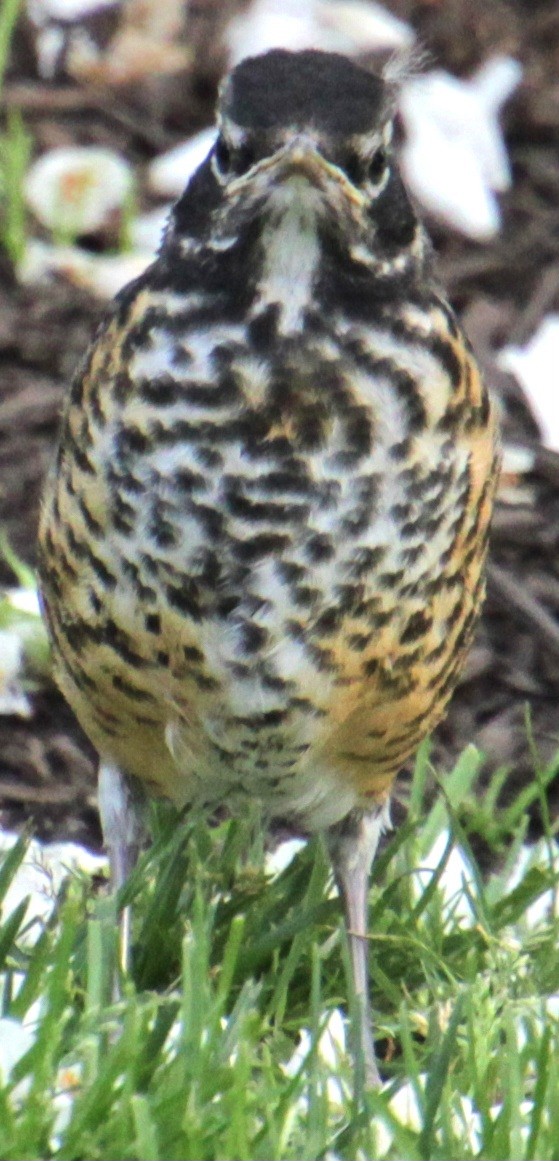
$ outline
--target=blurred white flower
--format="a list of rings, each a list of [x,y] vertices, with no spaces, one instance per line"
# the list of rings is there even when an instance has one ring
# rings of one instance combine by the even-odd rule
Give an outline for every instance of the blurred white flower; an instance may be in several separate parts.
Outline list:
[[[154,259],[161,244],[172,206],[169,204],[137,217],[132,221],[129,231],[130,240],[133,248],[137,251],[152,255]]]
[[[500,211],[495,193],[509,188],[511,179],[509,163],[499,124],[499,111],[519,83],[522,75],[522,66],[511,57],[496,57],[488,61],[466,82],[439,69],[408,80],[403,86],[400,97],[400,108],[406,131],[406,138],[401,157],[402,172],[411,190],[421,204],[437,218],[470,237],[483,241],[494,235],[500,227]]]
[[[391,1112],[401,1125],[410,1129],[415,1132],[420,1132],[423,1126],[421,1105],[416,1087],[410,1082],[405,1082],[390,1099],[388,1106]],[[425,1078],[420,1076],[421,1086],[424,1089]]]
[[[0,630],[0,715],[12,715],[27,718],[31,715],[31,706],[26,694],[20,683],[24,656],[23,642],[18,632],[12,629]]]
[[[106,225],[112,214],[123,206],[131,193],[133,178],[132,168],[120,155],[109,149],[101,147],[76,147],[55,148],[41,155],[31,166],[25,180],[25,197],[36,217],[42,224],[66,237],[73,237],[95,231]]]
[[[388,1111],[401,1126],[415,1133],[420,1133],[423,1127],[423,1120],[420,1096],[416,1085],[406,1080],[388,1101]],[[470,1151],[477,1154],[481,1146],[481,1135],[482,1125],[481,1118],[470,1098],[456,1093],[451,1114],[453,1130],[457,1137],[461,1136]],[[375,1157],[378,1161],[382,1161],[391,1148],[394,1138],[394,1130],[389,1116],[384,1117],[381,1111],[376,1117],[374,1125]],[[422,1073],[418,1078],[420,1093],[424,1092],[426,1077]],[[392,1084],[385,1086],[385,1091],[390,1088]]]
[[[523,879],[530,868],[539,866],[544,869],[551,869],[556,876],[559,872],[559,849],[556,842],[552,843],[551,850],[546,839],[542,838],[532,845],[524,844],[519,850],[514,868],[506,885],[506,893],[515,889]],[[533,930],[559,916],[559,887],[556,886],[545,891],[528,906],[523,910],[522,918],[516,921],[529,929]]]
[[[272,48],[283,48],[295,51],[313,48],[356,55],[383,49],[397,49],[409,46],[415,40],[411,27],[391,14],[380,4],[358,0],[255,0],[250,6],[231,21],[227,33],[230,62],[231,66],[248,56],[261,54]]]
[[[115,6],[120,0],[27,0],[27,13],[29,17],[35,24],[40,25],[49,20],[68,21],[76,21],[85,17],[91,13],[106,7]]]
[[[31,1028],[20,1021],[9,1017],[1,1017],[0,1022],[0,1083],[5,1086],[11,1082],[13,1070],[16,1065],[32,1046],[35,1040],[35,1033]]]
[[[267,874],[271,876],[278,875],[287,868],[299,852],[305,845],[305,840],[293,838],[280,843],[273,851],[266,854],[265,861],[265,869]]]
[[[81,1089],[83,1073],[81,1064],[63,1065],[58,1071],[56,1081],[56,1087],[52,1102],[52,1106],[55,1113],[55,1117],[49,1144],[52,1151],[60,1149],[62,1145],[62,1135],[70,1122],[72,1110],[76,1097]]]
[[[344,1108],[350,1093],[341,1076],[341,1067],[348,1064],[344,1019],[339,1009],[333,1009],[320,1036],[317,1049],[319,1060],[331,1073],[326,1079],[326,1090],[330,1105],[335,1108]],[[300,1034],[299,1043],[289,1060],[281,1066],[285,1074],[291,1077],[298,1075],[304,1067],[312,1048],[312,1038],[309,1030],[303,1029]]]
[[[27,1018],[23,1022],[9,1017],[2,1017],[0,1021],[0,1085],[7,1085],[11,1083],[14,1069],[18,1063],[32,1047],[36,1039],[35,1025]],[[61,1148],[61,1135],[69,1123],[75,1098],[81,1087],[83,1070],[80,1064],[61,1066],[57,1072],[54,1092],[52,1098],[52,1108],[55,1115],[50,1142],[51,1149]],[[31,1083],[31,1077],[26,1075],[13,1089],[10,1095],[14,1107],[21,1107],[26,1100]]]
[[[62,276],[73,285],[86,289],[101,299],[111,299],[127,284],[142,273],[153,259],[154,255],[149,253],[96,254],[87,252],[76,246],[59,246],[48,244],[36,239],[30,239],[27,244],[23,258],[18,267],[18,277],[23,284],[34,284],[47,282],[54,276]]]
[[[78,871],[90,875],[106,871],[107,861],[105,857],[95,855],[75,843],[42,844],[33,839],[29,844],[24,860],[11,882],[0,908],[0,918],[5,919],[25,898],[29,897],[25,920],[31,926],[24,936],[28,943],[34,943],[39,936],[43,925],[51,916],[59,890],[63,882],[69,875]],[[17,843],[18,836],[10,832],[0,831],[0,852],[9,850]]]
[[[415,34],[411,26],[396,17],[382,5],[371,0],[322,0],[314,5],[317,21],[322,34],[326,38],[329,32],[335,38],[333,46],[334,50],[351,55],[361,55],[382,50],[401,50],[410,47],[415,39]]]
[[[18,995],[27,977],[24,972],[11,970],[7,972],[0,973],[0,1010],[6,1011],[11,1000]]]
[[[451,850],[437,886],[442,903],[444,919],[454,927],[470,927],[475,921],[474,911],[464,888],[469,887],[474,895],[476,891],[475,880],[471,866],[464,852],[455,845]],[[429,886],[438,868],[447,846],[450,832],[444,830],[440,832],[427,855],[421,858],[420,866],[414,872],[412,878],[412,886],[415,896],[418,900]]]
[[[15,589],[0,590],[0,713],[11,713],[26,717],[30,716],[32,708],[26,692],[26,685],[30,678],[35,678],[50,671],[50,651],[45,627],[40,614],[38,594],[35,588],[20,587]]]
[[[40,617],[41,613],[37,590],[29,588],[21,588],[6,590],[4,594],[5,598],[13,608],[22,612],[35,616]]]
[[[152,161],[148,170],[148,183],[153,192],[162,196],[176,198],[182,193],[190,178],[208,156],[216,138],[216,131],[213,127],[202,131]]]
[[[522,1142],[526,1143],[530,1136],[530,1125],[533,1119],[534,1109],[534,1101],[527,1099],[520,1101],[519,1108],[519,1112],[524,1121],[520,1125],[519,1135]],[[490,1115],[493,1121],[496,1121],[503,1111],[504,1104],[500,1103],[492,1106],[490,1110]],[[548,1109],[544,1106],[542,1121],[545,1126],[549,1125],[549,1114]]]
[[[559,314],[550,314],[544,319],[536,332],[523,347],[508,346],[502,349],[498,357],[500,366],[516,375],[526,394],[531,408],[539,425],[543,444],[554,450],[559,450],[559,394],[557,389],[559,358]]]
[[[559,996],[555,994],[547,997],[526,997],[523,1002],[521,1010],[516,1012],[513,1006],[513,1020],[516,1039],[517,1052],[521,1052],[528,1044],[540,1040],[548,1024],[559,1024]]]

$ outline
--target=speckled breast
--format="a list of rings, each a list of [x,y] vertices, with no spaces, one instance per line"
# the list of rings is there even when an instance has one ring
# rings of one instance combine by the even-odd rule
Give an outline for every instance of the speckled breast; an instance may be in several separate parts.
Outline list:
[[[200,301],[145,290],[129,298],[106,327],[74,385],[41,526],[43,588],[61,687],[102,754],[176,802],[260,796],[274,816],[295,816],[309,829],[334,823],[355,803],[384,798],[395,773],[443,713],[469,642],[482,596],[482,571],[495,477],[495,435],[488,399],[447,307],[432,294],[421,307],[394,306],[372,326],[316,318],[307,335],[277,336],[272,308],[248,328],[235,322],[203,325]]]

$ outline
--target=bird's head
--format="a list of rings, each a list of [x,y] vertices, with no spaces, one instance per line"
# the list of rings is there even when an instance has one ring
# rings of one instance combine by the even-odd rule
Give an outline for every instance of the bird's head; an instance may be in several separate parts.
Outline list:
[[[262,56],[246,59],[236,67],[221,85],[217,114],[218,134],[211,154],[176,207],[174,223],[175,238],[183,238],[185,246],[202,244],[217,253],[252,248],[251,271],[267,266],[269,281],[274,281],[272,263],[282,268],[284,279],[295,276],[298,250],[309,282],[317,283],[326,268],[344,267],[346,274],[374,275],[386,281],[424,262],[425,237],[399,177],[394,155],[395,86],[340,55],[311,50],[297,53],[274,49]],[[285,250],[290,250],[292,261],[288,263]]]
[[[341,56],[312,51],[295,54],[279,50],[242,62],[222,84],[218,113],[219,134],[212,155],[211,166],[228,204],[242,203],[250,214],[250,206],[259,205],[265,214],[292,201],[308,202],[317,214],[339,213],[357,221],[360,213],[369,210],[390,179],[393,124],[392,111],[385,83]]]

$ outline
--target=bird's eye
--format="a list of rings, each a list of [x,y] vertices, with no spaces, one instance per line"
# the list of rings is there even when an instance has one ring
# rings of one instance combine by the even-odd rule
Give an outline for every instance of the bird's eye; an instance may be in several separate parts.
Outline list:
[[[367,168],[367,174],[369,179],[373,184],[377,184],[382,178],[388,162],[386,151],[380,147],[375,152],[369,161]]]
[[[215,145],[214,154],[217,165],[221,173],[225,175],[230,171],[232,158],[230,147],[222,136],[219,136]]]
[[[233,166],[235,173],[240,176],[247,172],[256,161],[256,156],[253,148],[249,145],[245,144],[239,148],[234,157],[234,162]]]
[[[222,176],[233,174],[240,177],[249,170],[256,160],[254,151],[250,145],[242,145],[233,150],[223,137],[219,136],[215,144],[214,153],[217,166]]]
[[[358,154],[352,152],[347,154],[343,160],[342,165],[344,172],[353,185],[358,185],[363,179],[363,164],[361,159]]]

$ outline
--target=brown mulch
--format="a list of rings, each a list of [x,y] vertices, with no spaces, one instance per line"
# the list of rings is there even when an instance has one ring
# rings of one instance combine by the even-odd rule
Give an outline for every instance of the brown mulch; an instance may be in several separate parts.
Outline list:
[[[437,732],[436,747],[442,769],[472,740],[485,753],[487,772],[505,763],[511,770],[509,787],[517,787],[532,776],[534,762],[526,732],[526,705],[530,707],[533,736],[543,761],[549,761],[559,748],[559,456],[541,447],[538,429],[517,381],[496,367],[495,351],[508,342],[524,344],[548,312],[559,309],[559,3],[551,0],[386,0],[386,6],[415,25],[431,66],[440,64],[464,76],[495,51],[510,53],[523,62],[524,80],[505,112],[506,137],[514,173],[514,187],[503,199],[504,223],[500,235],[488,245],[476,245],[437,227],[433,229],[442,278],[502,407],[505,445],[523,445],[533,450],[532,472],[509,484],[498,505],[493,528],[487,602],[468,666],[446,722]],[[19,287],[0,254],[0,524],[17,554],[33,564],[41,482],[52,452],[62,395],[103,309],[91,296],[60,281],[46,287]],[[190,41],[199,47],[187,70],[149,85],[128,84],[114,93],[108,86],[77,84],[63,74],[48,83],[37,77],[31,29],[20,24],[5,92],[8,107],[21,108],[37,149],[66,142],[111,144],[141,167],[157,154],[210,121],[216,86],[225,59],[215,34],[216,20],[240,4],[190,4]],[[32,718],[0,717],[0,825],[19,828],[30,817],[38,834],[99,843],[94,796],[94,754],[59,695],[51,687],[34,695]],[[559,779],[548,795],[553,816],[559,813]],[[0,562],[0,583],[14,583],[9,568]],[[99,239],[86,239],[86,245],[99,246]]]

